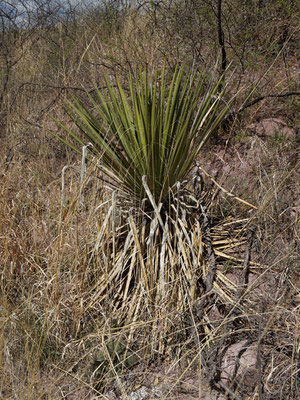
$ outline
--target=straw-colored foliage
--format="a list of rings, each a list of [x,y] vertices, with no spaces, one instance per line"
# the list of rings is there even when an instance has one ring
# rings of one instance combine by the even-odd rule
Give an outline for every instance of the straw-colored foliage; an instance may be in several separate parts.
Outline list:
[[[60,2],[70,11],[57,14],[60,1],[52,2],[1,2],[0,69],[0,399],[11,400],[107,400],[143,398],[178,399],[200,399],[299,400],[300,324],[300,249],[299,88],[297,2],[232,0],[132,2],[129,8],[117,6],[128,2],[108,0],[103,2],[82,2],[81,10],[71,2]],[[216,66],[217,58],[222,55],[220,21],[230,75],[221,76],[222,63]],[[73,149],[58,140],[57,135],[70,144]]]

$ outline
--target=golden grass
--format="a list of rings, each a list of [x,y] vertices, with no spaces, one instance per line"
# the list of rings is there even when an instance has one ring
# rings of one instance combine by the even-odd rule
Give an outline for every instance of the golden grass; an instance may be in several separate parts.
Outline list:
[[[92,166],[80,189],[80,160],[46,132],[56,129],[47,112],[68,123],[60,105],[71,90],[65,87],[102,86],[104,70],[123,79],[135,59],[151,68],[165,61],[172,65],[183,60],[192,66],[194,54],[184,40],[177,46],[176,37],[159,20],[151,38],[146,14],[139,19],[129,16],[119,30],[112,25],[110,32],[94,25],[77,27],[77,31],[70,29],[70,39],[62,28],[51,33],[35,32],[23,47],[21,40],[14,43],[12,57],[21,59],[13,70],[1,109],[0,188],[0,397],[7,399],[36,399],[109,398],[108,391],[112,388],[119,398],[126,398],[144,382],[161,390],[159,398],[179,398],[181,385],[193,379],[191,392],[197,399],[217,379],[212,372],[222,368],[221,361],[224,348],[245,338],[255,345],[258,356],[256,385],[247,392],[237,377],[219,389],[241,398],[244,394],[253,399],[290,398],[296,400],[299,392],[299,247],[299,219],[297,197],[299,183],[298,138],[281,141],[266,139],[257,141],[257,162],[247,176],[252,182],[235,176],[213,178],[224,191],[213,182],[203,200],[212,219],[210,232],[216,265],[216,279],[207,294],[200,283],[208,277],[211,265],[207,261],[207,245],[203,214],[193,222],[174,211],[167,221],[163,215],[165,234],[154,213],[150,239],[150,227],[140,223],[141,215],[124,209],[121,198],[96,177]],[[226,138],[229,153],[239,138],[250,140],[246,127],[250,121],[274,114],[285,115],[297,129],[297,105],[294,99],[281,103],[269,99],[241,115]],[[293,56],[286,50],[256,89],[268,94],[278,81],[283,91],[295,88]],[[246,87],[264,63],[269,66],[272,55],[259,53],[246,60],[248,70],[241,84]],[[248,228],[255,224],[257,231],[250,263],[246,262]],[[61,202],[61,173],[67,164],[63,208]],[[203,161],[215,162],[213,152],[218,146],[211,143],[212,152],[202,153]],[[208,35],[201,47],[201,57],[207,52]],[[247,285],[243,273],[247,268],[252,275]],[[240,203],[237,198],[258,207],[251,212],[248,204]],[[246,162],[248,155],[240,153],[241,160]],[[41,36],[40,42],[35,41],[35,34]],[[228,52],[234,59],[234,50]]]

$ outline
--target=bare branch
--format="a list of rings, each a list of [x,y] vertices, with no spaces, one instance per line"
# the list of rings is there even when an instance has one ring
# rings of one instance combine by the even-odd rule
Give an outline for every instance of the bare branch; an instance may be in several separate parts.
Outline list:
[[[243,106],[238,110],[238,114],[239,113],[250,107],[267,98],[277,98],[293,96],[299,96],[300,94],[300,92],[286,92],[288,93],[276,94],[272,94],[259,97],[255,99]]]

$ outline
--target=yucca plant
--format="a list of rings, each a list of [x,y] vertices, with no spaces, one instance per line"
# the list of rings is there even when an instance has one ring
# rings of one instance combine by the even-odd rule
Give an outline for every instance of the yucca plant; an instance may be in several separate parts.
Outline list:
[[[82,136],[60,123],[80,146],[69,145],[77,151],[91,143],[90,149],[96,157],[91,157],[96,167],[103,171],[106,179],[115,189],[110,202],[106,201],[101,205],[104,217],[100,224],[90,255],[90,262],[98,265],[101,271],[92,291],[92,297],[86,304],[86,311],[98,304],[110,305],[110,314],[121,324],[135,323],[140,315],[148,315],[153,324],[153,339],[163,346],[165,334],[173,326],[167,315],[175,309],[182,315],[190,310],[194,301],[199,301],[200,318],[207,318],[206,310],[213,292],[221,302],[236,304],[236,284],[230,281],[222,272],[222,259],[235,265],[241,262],[231,253],[235,247],[245,243],[245,237],[239,234],[247,223],[246,219],[235,221],[229,218],[224,225],[220,220],[214,227],[210,225],[207,210],[211,197],[200,191],[199,182],[200,178],[199,169],[190,187],[179,183],[185,178],[202,147],[224,118],[229,107],[223,99],[225,87],[223,77],[214,84],[212,78],[208,83],[205,77],[198,78],[196,73],[189,73],[177,67],[169,83],[165,68],[160,75],[143,73],[128,77],[128,89],[123,89],[118,81],[113,87],[107,79],[107,90],[102,92],[97,89],[94,95],[88,94],[92,108],[85,106],[75,96],[67,105],[67,110],[81,132]]]
[[[205,77],[198,78],[197,73],[188,73],[182,68],[176,68],[170,84],[167,81],[165,68],[159,77],[157,73],[150,75],[145,72],[128,77],[128,87],[125,91],[117,79],[115,87],[106,79],[107,92],[96,90],[94,95],[88,94],[92,108],[84,105],[75,97],[67,103],[67,110],[84,136],[80,136],[63,125],[63,127],[82,147],[85,143],[84,139],[92,144],[92,152],[96,155],[101,155],[100,166],[118,185],[119,190],[123,190],[138,202],[147,197],[143,176],[146,177],[146,183],[156,203],[165,203],[169,194],[169,189],[184,178],[202,147],[224,118],[229,106],[222,100],[224,92],[222,77],[215,85],[212,81],[207,84]]]

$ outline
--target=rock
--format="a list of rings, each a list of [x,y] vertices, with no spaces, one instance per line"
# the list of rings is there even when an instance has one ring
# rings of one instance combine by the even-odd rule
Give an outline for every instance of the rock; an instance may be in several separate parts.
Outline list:
[[[257,135],[261,136],[274,137],[278,134],[278,137],[289,138],[293,138],[295,135],[295,131],[291,128],[280,118],[266,118],[254,123],[253,123],[246,128]]]
[[[222,367],[221,375],[221,379],[225,385],[229,387],[232,385],[232,381],[238,382],[240,386],[247,388],[247,390],[251,391],[253,387],[257,382],[257,350],[255,345],[247,345],[247,341],[243,340],[232,345],[227,349],[224,356],[222,360],[221,369]]]
[[[128,396],[128,400],[141,400],[146,399],[149,395],[149,391],[146,386],[142,386],[142,387],[135,391],[130,393]]]

